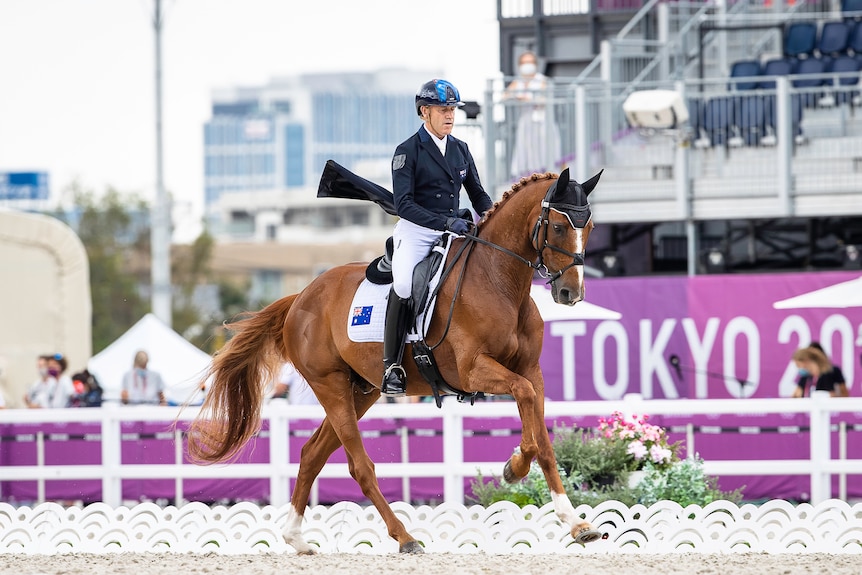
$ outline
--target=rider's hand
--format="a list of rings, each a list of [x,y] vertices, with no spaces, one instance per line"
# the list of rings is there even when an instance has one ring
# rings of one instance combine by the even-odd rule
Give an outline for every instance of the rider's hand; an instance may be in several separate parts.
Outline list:
[[[447,230],[460,235],[464,235],[468,233],[469,229],[468,223],[464,219],[460,218],[449,218],[447,221]]]

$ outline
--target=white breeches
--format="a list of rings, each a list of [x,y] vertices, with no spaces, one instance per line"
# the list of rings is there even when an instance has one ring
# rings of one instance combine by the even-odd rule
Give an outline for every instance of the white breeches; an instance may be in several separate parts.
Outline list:
[[[392,264],[393,286],[395,293],[402,298],[409,298],[412,290],[412,279],[414,267],[429,254],[431,247],[444,232],[423,227],[402,218],[396,223],[393,233],[394,252]]]

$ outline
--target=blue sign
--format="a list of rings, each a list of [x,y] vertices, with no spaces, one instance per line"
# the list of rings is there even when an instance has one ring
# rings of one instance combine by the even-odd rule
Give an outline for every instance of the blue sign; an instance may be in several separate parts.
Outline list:
[[[45,200],[49,199],[49,180],[47,172],[0,172],[0,200]]]

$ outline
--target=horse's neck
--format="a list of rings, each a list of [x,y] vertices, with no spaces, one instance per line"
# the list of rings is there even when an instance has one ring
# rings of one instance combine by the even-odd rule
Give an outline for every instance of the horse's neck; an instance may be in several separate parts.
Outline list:
[[[534,270],[523,261],[534,262],[536,258],[536,252],[530,240],[532,228],[539,214],[533,214],[540,206],[541,198],[531,199],[528,190],[522,190],[523,198],[510,198],[505,206],[499,209],[505,213],[492,214],[479,233],[482,238],[518,255],[522,260],[502,251],[488,246],[484,246],[486,271],[494,284],[519,297],[525,297],[529,292]]]

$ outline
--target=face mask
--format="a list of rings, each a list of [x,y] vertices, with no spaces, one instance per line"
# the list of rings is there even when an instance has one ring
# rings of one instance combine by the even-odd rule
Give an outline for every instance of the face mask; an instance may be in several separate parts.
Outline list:
[[[142,378],[146,376],[146,371],[145,369],[137,368],[136,370],[138,377],[140,377]]]
[[[58,369],[57,369],[52,368],[48,369],[48,374],[53,377],[57,377],[59,374],[60,373]]]
[[[46,367],[44,368],[39,368],[39,372],[40,376],[44,377],[48,375],[49,373],[48,369]]]
[[[800,368],[798,371],[798,375],[801,377],[807,377],[811,375],[809,371],[808,370],[804,368]]]
[[[523,76],[529,76],[534,75],[537,71],[537,65],[534,63],[524,63],[519,66],[519,74]]]

